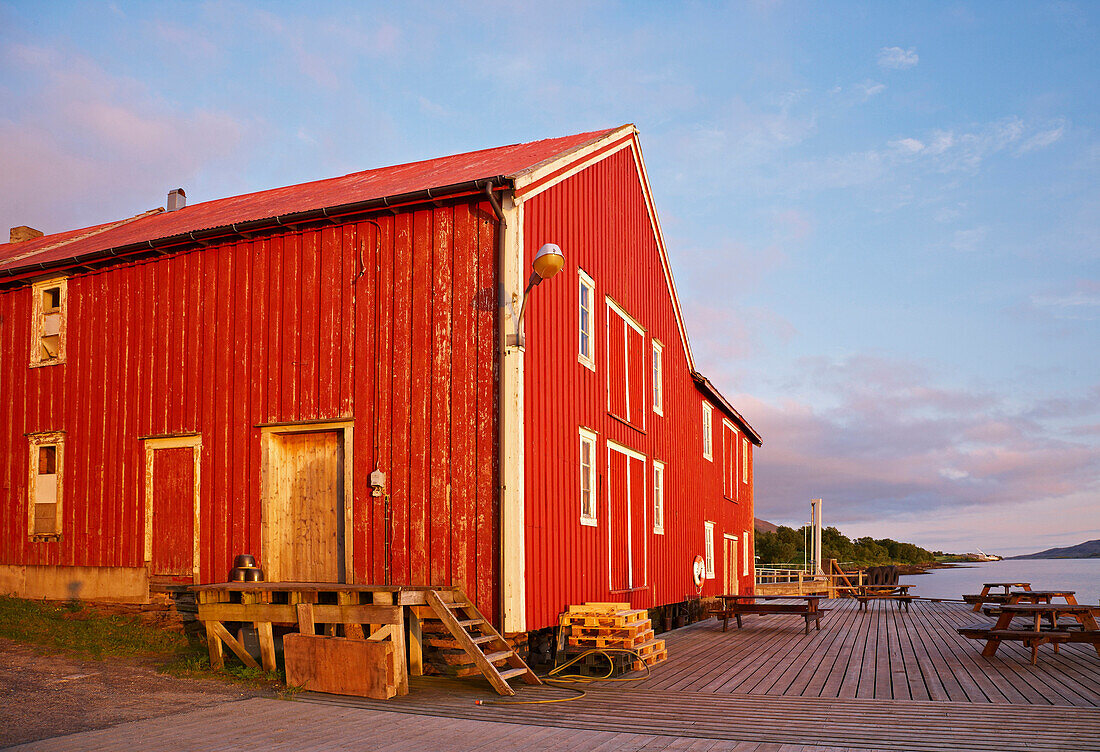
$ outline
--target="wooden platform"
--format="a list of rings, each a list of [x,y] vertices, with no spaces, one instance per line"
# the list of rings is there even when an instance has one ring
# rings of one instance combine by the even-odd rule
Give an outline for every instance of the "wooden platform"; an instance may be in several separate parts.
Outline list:
[[[485,681],[414,678],[411,694],[384,702],[306,695],[302,700],[450,718],[514,723],[537,727],[626,732],[674,737],[822,748],[913,750],[1100,750],[1100,660],[1088,646],[1067,645],[1033,668],[1028,650],[1008,644],[992,659],[983,658],[974,643],[954,630],[975,620],[966,604],[915,602],[908,614],[885,602],[872,603],[864,613],[853,600],[829,602],[833,610],[823,619],[821,632],[804,635],[801,622],[746,617],[743,630],[724,633],[713,619],[664,634],[670,658],[639,684],[587,684],[588,696],[572,702],[528,705],[475,704],[475,700],[497,699]],[[566,696],[563,690],[548,686],[522,689],[514,700],[547,699]]]

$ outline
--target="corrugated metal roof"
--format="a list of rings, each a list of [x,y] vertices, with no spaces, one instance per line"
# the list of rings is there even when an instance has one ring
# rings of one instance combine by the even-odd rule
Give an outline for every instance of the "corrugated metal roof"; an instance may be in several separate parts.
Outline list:
[[[56,233],[20,243],[0,245],[0,272],[7,273],[49,265],[113,249],[220,227],[278,217],[496,177],[512,177],[595,141],[613,132],[618,128],[483,150],[353,173],[338,177],[194,204],[176,212],[152,211],[127,219],[93,227]]]

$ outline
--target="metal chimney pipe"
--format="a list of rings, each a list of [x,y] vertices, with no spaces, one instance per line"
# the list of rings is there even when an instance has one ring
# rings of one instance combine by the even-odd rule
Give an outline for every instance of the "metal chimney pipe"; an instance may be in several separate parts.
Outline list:
[[[168,194],[167,203],[167,212],[173,212],[183,208],[186,206],[186,194],[183,188],[172,189]]]

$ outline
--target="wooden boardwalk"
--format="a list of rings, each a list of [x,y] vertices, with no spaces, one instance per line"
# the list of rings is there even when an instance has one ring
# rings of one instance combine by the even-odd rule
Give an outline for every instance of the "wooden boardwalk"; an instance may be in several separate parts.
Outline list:
[[[644,685],[646,689],[715,693],[801,697],[1100,707],[1100,659],[1091,645],[1065,644],[1056,655],[1050,646],[1041,647],[1038,666],[1029,666],[1030,652],[1018,643],[1003,643],[993,660],[980,656],[983,643],[959,636],[955,628],[990,620],[960,603],[914,602],[908,613],[885,601],[872,602],[862,613],[853,599],[827,602],[832,609],[822,620],[822,630],[804,637],[802,620],[782,617],[745,617],[745,629],[721,633],[721,623],[711,620],[665,634],[670,661],[657,667]]]
[[[1005,644],[993,660],[980,656],[980,643],[959,637],[954,628],[983,620],[961,604],[915,602],[908,614],[883,601],[860,613],[854,601],[833,601],[820,631],[804,636],[801,620],[784,617],[746,617],[745,628],[724,633],[714,619],[663,635],[670,655],[644,682],[587,684],[588,696],[575,701],[549,704],[506,704],[482,680],[414,679],[410,695],[383,702],[310,694],[301,697],[307,702],[469,721],[482,721],[548,728],[646,735],[645,749],[680,749],[679,740],[697,740],[692,749],[737,743],[735,749],[868,750],[1100,750],[1100,659],[1090,647],[1075,645],[1041,651],[1039,666],[1029,666],[1029,654],[1017,645]],[[523,687],[514,699],[527,701],[561,698],[569,693],[556,687]]]

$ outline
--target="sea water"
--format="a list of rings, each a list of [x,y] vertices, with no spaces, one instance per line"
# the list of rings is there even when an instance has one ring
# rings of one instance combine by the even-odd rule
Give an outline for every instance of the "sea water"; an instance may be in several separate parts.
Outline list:
[[[980,593],[984,582],[1030,582],[1033,590],[1075,590],[1078,603],[1100,604],[1100,558],[1086,559],[1027,559],[963,564],[949,568],[929,570],[928,574],[903,576],[900,583],[914,585],[911,593],[920,597],[958,599],[964,594]],[[1002,592],[999,588],[991,592]]]

